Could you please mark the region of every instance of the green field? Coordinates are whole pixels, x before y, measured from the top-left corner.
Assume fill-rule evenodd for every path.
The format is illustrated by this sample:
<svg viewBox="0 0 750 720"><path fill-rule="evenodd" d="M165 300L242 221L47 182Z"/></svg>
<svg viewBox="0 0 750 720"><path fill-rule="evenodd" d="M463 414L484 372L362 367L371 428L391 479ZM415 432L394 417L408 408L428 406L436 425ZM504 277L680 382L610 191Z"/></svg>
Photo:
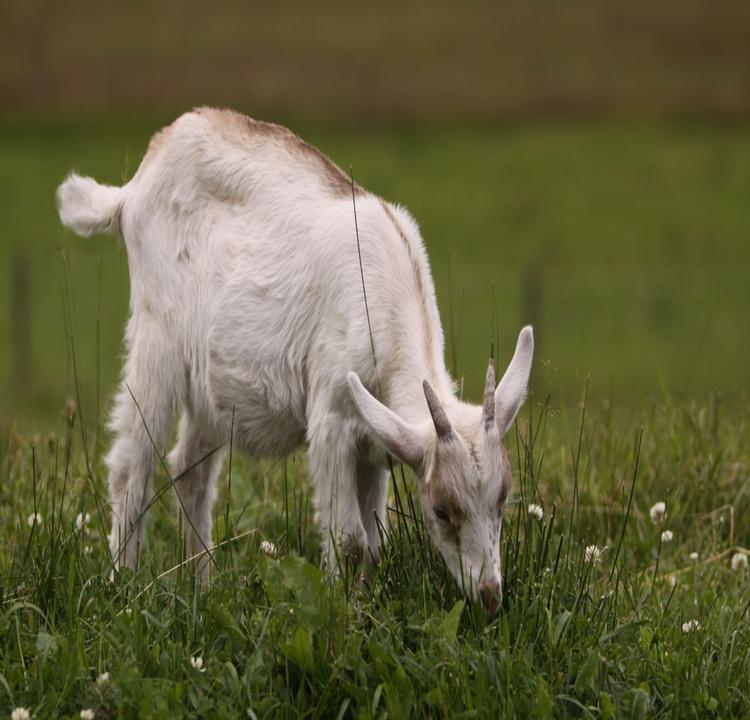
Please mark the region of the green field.
<svg viewBox="0 0 750 720"><path fill-rule="evenodd" d="M78 718L81 710L94 709L97 718L651 718L746 718L750 713L750 591L746 558L750 535L745 518L750 510L748 438L750 407L746 397L733 411L717 400L668 408L661 402L641 405L632 428L617 429L609 412L592 402L579 414L552 413L533 401L508 439L514 458L515 491L506 512L502 550L505 593L501 613L490 619L464 599L430 544L399 470L389 512L390 549L367 584L347 577L329 583L321 570L302 457L290 457L283 464L232 462L231 493L218 502L214 580L210 591L196 592L188 566L182 565L174 510L162 494L170 480L157 473L157 501L149 511L154 536L136 575L124 572L111 584L105 534L103 468L96 452L87 467L78 426L41 438L36 446L16 435L2 436L0 660L0 714L24 706L37 718ZM652 524L649 507L665 500L666 518ZM279 557L269 557L258 549L262 538L274 542ZM545 508L541 523L526 511L530 501ZM91 512L89 524L77 530L75 516ZM592 544L604 549L598 562L585 549ZM43 524L30 527L26 519L36 510Z"/></svg>
<svg viewBox="0 0 750 720"><path fill-rule="evenodd" d="M127 260L121 243L112 237L78 238L58 226L54 189L71 168L118 185L135 171L154 125L60 126L51 122L0 127L0 270L0 690L0 717L25 706L34 718L77 718L88 708L99 718L705 718L750 717L750 578L745 560L750 548L750 405L747 356L750 349L750 128L693 124L557 123L347 132L309 128L301 131L370 189L408 206L419 220L431 260L447 339L446 358L472 399L478 398L491 344L507 359L521 323L534 322L538 348L530 399L507 439L514 465L514 487L502 539L505 596L496 618L464 599L426 538L410 477L397 468L389 505L390 550L367 583L348 577L329 583L323 575L308 491L304 451L279 461L232 458L215 511L216 568L209 591L197 591L180 547L168 476L158 469L150 545L138 571L109 579L104 419L117 374L128 295ZM666 517L653 524L648 508L666 501ZM19 288L18 267L28 267L28 293ZM275 558L260 552L262 538L276 544ZM541 522L527 513L529 502L545 508ZM91 514L85 528L75 527L78 513ZM599 561L585 551L592 544L603 549Z"/></svg>
<svg viewBox="0 0 750 720"><path fill-rule="evenodd" d="M748 383L750 288L746 275L750 264L750 132L746 128L578 123L411 131L333 132L301 131L371 190L408 206L420 221L432 264L446 333L448 365L465 380L467 396L477 398L491 344L498 337L500 357L509 355L520 324L534 322L538 348L535 388L539 397L551 392L554 404L573 401L589 374L593 396L607 395L624 402L647 395L703 396L710 391L734 392ZM29 384L16 383L11 351L0 356L0 417L12 418L26 429L42 432L75 393L63 301L68 296L80 389L89 419L103 413L118 372L121 336L127 308L128 282L125 250L114 237L79 239L60 227L54 207L54 189L71 168L115 184L130 176L138 165L154 126L67 128L33 125L4 128L0 135L1 218L0 261L3 305L10 296L11 257L23 252L30 267L30 294L24 309L30 340ZM11 348L11 310L0 315L0 345Z"/></svg>

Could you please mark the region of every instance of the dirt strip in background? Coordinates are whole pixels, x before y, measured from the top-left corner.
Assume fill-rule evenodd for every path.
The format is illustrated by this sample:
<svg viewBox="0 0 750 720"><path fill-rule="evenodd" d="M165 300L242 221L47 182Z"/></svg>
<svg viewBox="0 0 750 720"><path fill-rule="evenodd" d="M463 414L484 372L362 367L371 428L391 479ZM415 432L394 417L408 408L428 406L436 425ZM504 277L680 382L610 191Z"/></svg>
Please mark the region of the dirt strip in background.
<svg viewBox="0 0 750 720"><path fill-rule="evenodd" d="M148 2L5 0L0 6L0 112L13 113L40 110L62 113L163 111L169 114L200 103L230 105L261 115L295 115L323 121L480 120L542 116L597 115L750 117L750 3L746 0L638 0L629 3L574 0L567 2L409 2L249 3L191 0Z"/></svg>

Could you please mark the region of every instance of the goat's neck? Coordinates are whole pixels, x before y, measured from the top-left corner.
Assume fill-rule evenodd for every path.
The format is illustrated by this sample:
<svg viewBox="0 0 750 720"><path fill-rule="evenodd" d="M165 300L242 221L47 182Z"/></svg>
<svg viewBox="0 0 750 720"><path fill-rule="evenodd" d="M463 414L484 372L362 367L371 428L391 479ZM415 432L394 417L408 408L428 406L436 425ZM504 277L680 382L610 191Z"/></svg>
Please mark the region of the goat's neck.
<svg viewBox="0 0 750 720"><path fill-rule="evenodd" d="M407 422L416 423L426 421L430 418L423 389L423 381L427 379L443 405L447 408L457 401L453 391L453 386L442 357L422 358L418 356L408 356L396 367L392 368L383 387L388 406Z"/></svg>

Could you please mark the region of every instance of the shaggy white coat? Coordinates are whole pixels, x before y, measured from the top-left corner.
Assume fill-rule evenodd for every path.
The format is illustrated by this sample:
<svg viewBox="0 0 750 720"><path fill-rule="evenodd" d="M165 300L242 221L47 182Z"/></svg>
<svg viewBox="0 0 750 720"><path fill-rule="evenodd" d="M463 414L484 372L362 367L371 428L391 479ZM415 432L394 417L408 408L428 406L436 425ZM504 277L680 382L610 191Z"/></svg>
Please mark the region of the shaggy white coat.
<svg viewBox="0 0 750 720"><path fill-rule="evenodd" d="M110 542L115 562L133 567L146 538L142 512L152 495L151 481L155 452L167 445L176 415L181 412L178 441L168 458L186 523L191 551L211 545L212 505L231 430L236 444L255 456L287 454L305 441L309 447L309 472L324 551L333 568L334 538L346 555L378 558L387 497L386 450L415 468L430 533L457 579L486 598L500 593L499 540L502 509L511 478L501 440L525 397L534 344L530 327L523 330L513 362L494 396L493 418L483 422L482 407L459 403L443 360L443 336L430 269L417 225L407 211L355 186L361 255L359 259L350 179L326 157L285 129L228 111L203 108L186 114L155 136L133 179L122 187L106 186L72 173L57 190L61 222L81 235L110 231L122 235L127 250L131 284L130 316L125 335L126 359L110 422L114 440L107 459L113 520ZM423 390L423 380L432 388L452 430L439 440ZM360 268L365 278L369 327Z"/></svg>

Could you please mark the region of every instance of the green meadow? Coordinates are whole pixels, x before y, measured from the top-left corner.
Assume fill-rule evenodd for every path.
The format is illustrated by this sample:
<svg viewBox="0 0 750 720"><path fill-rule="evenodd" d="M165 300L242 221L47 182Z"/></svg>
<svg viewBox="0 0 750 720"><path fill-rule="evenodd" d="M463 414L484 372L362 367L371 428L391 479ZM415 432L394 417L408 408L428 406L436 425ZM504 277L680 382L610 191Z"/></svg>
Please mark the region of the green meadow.
<svg viewBox="0 0 750 720"><path fill-rule="evenodd" d="M419 221L431 260L446 334L446 356L456 378L465 378L465 395L477 399L493 342L501 359L509 356L520 325L534 323L538 347L535 389L540 397L551 393L558 402L573 402L588 376L594 395L607 395L629 406L640 396L701 397L716 390L733 394L748 381L750 286L746 279L750 260L750 132L743 128L695 125L543 124L356 132L296 128L374 192L407 206ZM117 374L128 295L127 261L123 246L115 237L79 238L59 226L54 205L54 190L70 169L119 185L134 172L156 126L62 126L19 123L0 132L0 213L3 219L0 259L3 305L9 308L14 258L21 256L28 269L29 290L20 313L29 350L17 363L27 370L21 383L14 365L12 318L20 316L14 307L0 315L0 337L9 350L0 354L0 417L13 418L26 430L42 432L74 393L71 345L75 344L79 389L89 417L102 416Z"/></svg>
<svg viewBox="0 0 750 720"><path fill-rule="evenodd" d="M98 718L653 718L744 718L750 714L749 533L747 528L750 408L747 396L731 406L715 397L703 403L642 403L630 428L618 428L606 403L585 402L574 412L555 410L533 398L507 439L514 463L514 492L507 507L502 542L504 597L500 612L492 618L463 596L429 543L410 479L396 466L388 514L389 544L379 567L364 581L346 574L331 582L322 571L301 454L276 462L251 462L235 457L224 473L224 488L216 508L213 581L209 590L198 590L181 547L170 485L180 480L157 471L155 502L147 510L153 536L136 573L122 572L110 581L104 469L94 442L72 415L55 432L36 439L4 433L1 446L2 500L0 515L0 713L23 707L35 718L77 718L88 709ZM541 520L528 511L532 502L544 509ZM658 502L665 502L665 514L650 514Z"/></svg>
<svg viewBox="0 0 750 720"><path fill-rule="evenodd" d="M78 238L59 227L54 202L55 188L70 169L119 185L135 171L154 126L107 124L16 123L0 129L0 349L0 716L44 718L653 718L741 718L750 716L750 528L750 398L748 394L750 335L750 131L745 127L681 123L562 123L353 131L294 127L370 189L409 208L419 221L431 261L446 335L446 358L468 398L478 399L489 352L507 362L520 325L534 323L538 346L530 398L507 438L515 480L502 535L504 594L501 611L491 618L461 593L427 539L411 474L394 467L383 561L365 580L345 572L334 582L321 569L303 451L283 459L251 460L232 453L217 504L211 587L199 589L181 544L169 475L157 462L155 502L149 507L150 541L136 572L112 574L105 536L108 530L104 420L118 372L128 297L127 257L120 241L111 237ZM530 503L542 507L542 519L529 512Z"/></svg>

